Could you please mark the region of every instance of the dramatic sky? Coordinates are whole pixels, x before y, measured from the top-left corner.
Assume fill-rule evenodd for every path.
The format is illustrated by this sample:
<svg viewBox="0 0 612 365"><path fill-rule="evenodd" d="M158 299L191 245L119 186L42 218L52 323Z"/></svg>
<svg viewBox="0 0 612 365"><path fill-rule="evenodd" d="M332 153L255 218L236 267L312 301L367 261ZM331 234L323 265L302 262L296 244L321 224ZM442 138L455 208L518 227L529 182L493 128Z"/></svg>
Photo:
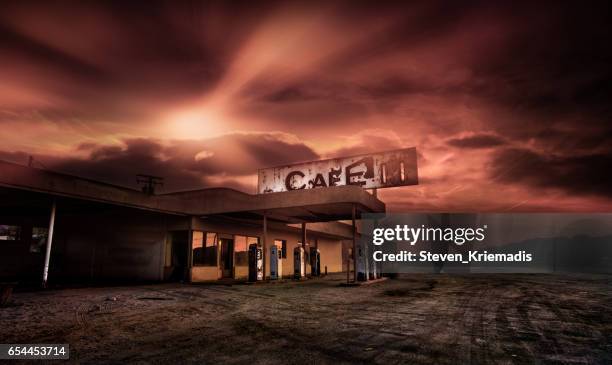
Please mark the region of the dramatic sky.
<svg viewBox="0 0 612 365"><path fill-rule="evenodd" d="M393 211L612 211L612 125L610 103L612 93L611 10L605 3L585 2L568 3L536 1L534 5L494 2L262 2L95 2L87 1L53 2L2 1L0 15L0 159L26 164L28 155L33 155L37 166L133 187L137 172L165 176L167 191L226 185L254 194L257 168L314 159L415 146L419 153L420 186L386 189L378 194Z"/></svg>

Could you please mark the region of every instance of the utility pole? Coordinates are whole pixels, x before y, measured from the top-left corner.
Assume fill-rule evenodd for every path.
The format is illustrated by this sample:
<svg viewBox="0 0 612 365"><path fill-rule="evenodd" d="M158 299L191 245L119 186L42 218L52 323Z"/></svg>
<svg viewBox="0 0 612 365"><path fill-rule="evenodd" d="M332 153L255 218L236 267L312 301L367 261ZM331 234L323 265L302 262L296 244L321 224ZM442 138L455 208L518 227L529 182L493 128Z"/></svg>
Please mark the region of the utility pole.
<svg viewBox="0 0 612 365"><path fill-rule="evenodd" d="M164 178L156 176L143 174L138 174L136 181L138 185L142 185L142 191L149 195L154 195L156 186L164 186L164 181L163 183Z"/></svg>
<svg viewBox="0 0 612 365"><path fill-rule="evenodd" d="M356 245L356 237L357 233L356 224L356 208L354 203L352 206L352 254L354 273L354 280L355 284L357 281L357 277L356 262L357 258Z"/></svg>

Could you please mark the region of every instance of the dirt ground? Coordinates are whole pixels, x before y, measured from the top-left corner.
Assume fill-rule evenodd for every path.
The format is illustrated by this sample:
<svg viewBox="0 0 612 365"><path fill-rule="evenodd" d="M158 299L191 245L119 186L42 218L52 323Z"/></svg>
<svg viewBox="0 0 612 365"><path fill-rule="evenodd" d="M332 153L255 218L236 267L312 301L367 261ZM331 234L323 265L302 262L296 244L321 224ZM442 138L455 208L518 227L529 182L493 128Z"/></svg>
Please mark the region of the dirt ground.
<svg viewBox="0 0 612 365"><path fill-rule="evenodd" d="M342 275L307 281L257 285L189 285L175 284L54 290L14 294L13 305L0 309L0 343L69 343L71 363L233 363L266 364L314 363L318 364L367 363L453 364L518 363L612 364L612 276L512 275L477 275L471 276L413 275L360 287L340 287Z"/></svg>

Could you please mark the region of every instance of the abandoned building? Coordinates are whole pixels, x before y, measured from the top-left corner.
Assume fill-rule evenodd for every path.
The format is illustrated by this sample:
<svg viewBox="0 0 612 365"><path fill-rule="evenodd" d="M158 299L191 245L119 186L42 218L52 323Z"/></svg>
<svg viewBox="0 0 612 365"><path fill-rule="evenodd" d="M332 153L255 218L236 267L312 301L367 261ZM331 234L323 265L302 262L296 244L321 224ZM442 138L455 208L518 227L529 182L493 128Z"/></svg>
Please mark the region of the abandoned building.
<svg viewBox="0 0 612 365"><path fill-rule="evenodd" d="M359 219L362 213L385 212L385 204L359 186L344 186L253 195L227 188L214 188L163 194L154 194L55 172L0 161L0 278L28 284L40 284L42 280L52 283L128 281L176 281L199 282L228 278L241 280L257 274L250 263L249 249L259 248L254 255L261 256L258 280L309 275L313 272L340 272L346 269L349 243L354 239L355 226L338 221ZM302 251L302 269L294 267L294 252ZM316 269L310 264L316 262L314 255L319 258Z"/></svg>

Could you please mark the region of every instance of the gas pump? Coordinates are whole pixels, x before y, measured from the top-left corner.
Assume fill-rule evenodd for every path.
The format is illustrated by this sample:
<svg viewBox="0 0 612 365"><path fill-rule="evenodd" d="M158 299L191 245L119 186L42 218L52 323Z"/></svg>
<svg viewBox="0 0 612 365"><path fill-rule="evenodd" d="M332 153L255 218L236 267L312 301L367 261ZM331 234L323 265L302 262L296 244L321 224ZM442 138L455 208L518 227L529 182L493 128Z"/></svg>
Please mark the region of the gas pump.
<svg viewBox="0 0 612 365"><path fill-rule="evenodd" d="M257 244L250 244L249 247L249 281L253 282L263 280L263 253L261 248L259 248Z"/></svg>
<svg viewBox="0 0 612 365"><path fill-rule="evenodd" d="M296 279L300 279L305 276L305 268L304 255L304 251L303 247L299 246L294 249L294 278Z"/></svg>
<svg viewBox="0 0 612 365"><path fill-rule="evenodd" d="M282 252L282 248L277 246L277 256L278 258L277 263L278 269L277 267L278 277L280 279L282 279L283 275L283 265Z"/></svg>
<svg viewBox="0 0 612 365"><path fill-rule="evenodd" d="M311 247L310 250L310 257L311 271L311 275L314 277L320 276L320 252L317 248Z"/></svg>
<svg viewBox="0 0 612 365"><path fill-rule="evenodd" d="M355 260L356 269L357 273L357 281L368 281L368 264L366 248L363 244L357 244L357 254Z"/></svg>
<svg viewBox="0 0 612 365"><path fill-rule="evenodd" d="M278 266L279 261L278 252L279 251L277 246L276 245L272 245L270 249L270 279L274 280L278 279Z"/></svg>

